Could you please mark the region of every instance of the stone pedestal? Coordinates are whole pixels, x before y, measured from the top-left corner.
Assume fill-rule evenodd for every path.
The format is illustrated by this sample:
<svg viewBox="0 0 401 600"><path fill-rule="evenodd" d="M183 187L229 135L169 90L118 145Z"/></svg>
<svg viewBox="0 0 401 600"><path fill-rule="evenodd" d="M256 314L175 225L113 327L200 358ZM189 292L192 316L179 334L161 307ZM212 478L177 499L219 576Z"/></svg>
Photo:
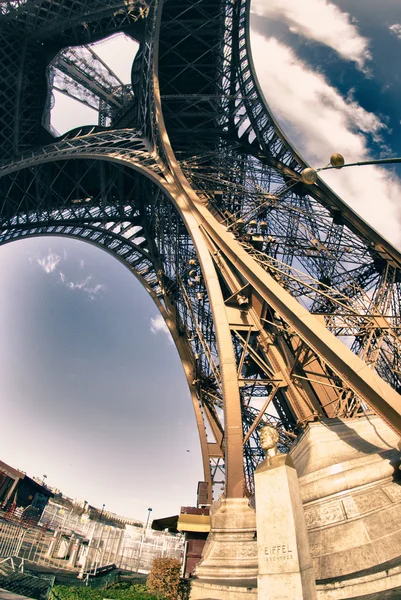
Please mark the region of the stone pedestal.
<svg viewBox="0 0 401 600"><path fill-rule="evenodd" d="M258 600L313 600L317 598L315 579L303 509L296 470L289 455L277 455L264 461L255 471L255 490L257 526L257 539L259 568L258 583Z"/></svg>
<svg viewBox="0 0 401 600"><path fill-rule="evenodd" d="M218 600L241 600L256 599L257 571L257 547L255 538L256 526L255 511L249 507L247 499L223 499L211 506L211 531L203 551L201 560L196 569L191 589L191 600L209 599Z"/></svg>
<svg viewBox="0 0 401 600"><path fill-rule="evenodd" d="M349 420L334 419L319 423L311 423L290 453L297 470L315 573L319 600L335 600L362 597L368 594L384 592L401 584L401 504L400 453L398 449L399 435L392 431L377 415Z"/></svg>

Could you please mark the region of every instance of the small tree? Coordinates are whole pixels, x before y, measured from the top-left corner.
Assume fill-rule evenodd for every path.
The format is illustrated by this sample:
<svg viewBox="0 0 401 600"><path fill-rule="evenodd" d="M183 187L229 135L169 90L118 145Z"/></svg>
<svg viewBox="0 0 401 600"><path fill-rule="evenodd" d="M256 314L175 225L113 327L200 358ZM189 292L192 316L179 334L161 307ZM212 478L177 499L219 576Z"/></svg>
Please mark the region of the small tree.
<svg viewBox="0 0 401 600"><path fill-rule="evenodd" d="M152 568L147 580L147 588L150 593L156 594L160 594L169 600L178 600L179 594L181 565L180 560L168 558L156 558L152 564Z"/></svg>

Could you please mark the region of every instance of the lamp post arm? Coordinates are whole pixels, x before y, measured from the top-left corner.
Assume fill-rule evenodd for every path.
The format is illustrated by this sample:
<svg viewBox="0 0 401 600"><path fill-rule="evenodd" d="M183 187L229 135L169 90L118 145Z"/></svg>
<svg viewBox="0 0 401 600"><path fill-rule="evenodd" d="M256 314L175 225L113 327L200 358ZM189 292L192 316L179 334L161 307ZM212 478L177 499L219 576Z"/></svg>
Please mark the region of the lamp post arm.
<svg viewBox="0 0 401 600"><path fill-rule="evenodd" d="M301 173L302 182L308 185L312 185L316 183L318 178L317 173L322 171L334 169L338 170L347 167L371 165L396 164L401 162L401 157L388 158L382 159L376 159L345 164L344 157L340 154L337 153L332 155L329 165L316 169L309 167L305 168Z"/></svg>
<svg viewBox="0 0 401 600"><path fill-rule="evenodd" d="M316 169L316 172L332 169L341 169L346 167L361 166L367 165L386 164L394 164L401 163L401 157L397 157L395 158L377 159L352 163L348 163L340 166L335 166L331 165L324 167Z"/></svg>

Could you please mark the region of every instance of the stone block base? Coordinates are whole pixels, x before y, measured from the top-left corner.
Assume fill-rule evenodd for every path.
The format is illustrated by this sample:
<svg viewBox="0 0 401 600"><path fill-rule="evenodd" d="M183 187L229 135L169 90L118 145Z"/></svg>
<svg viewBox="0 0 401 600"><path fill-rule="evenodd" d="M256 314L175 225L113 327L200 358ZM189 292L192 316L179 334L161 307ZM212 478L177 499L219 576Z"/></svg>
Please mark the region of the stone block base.
<svg viewBox="0 0 401 600"><path fill-rule="evenodd" d="M317 582L318 600L356 600L360 598L362 600L375 600L391 598L401 599L401 564L393 561L383 565L383 569L367 569L363 572L358 573L353 576L340 578L338 580Z"/></svg>
<svg viewBox="0 0 401 600"><path fill-rule="evenodd" d="M222 580L218 582L212 581L192 579L191 594L191 600L257 600L257 587L249 587L249 581L242 582L238 581L234 584L232 580Z"/></svg>
<svg viewBox="0 0 401 600"><path fill-rule="evenodd" d="M399 438L377 415L344 421L340 419L318 423L312 423L290 453L298 473L310 546L314 565L319 600L349 600L386 592L401 585L401 500L400 453L397 447Z"/></svg>
<svg viewBox="0 0 401 600"><path fill-rule="evenodd" d="M255 537L256 527L255 509L250 508L246 498L232 499L223 498L212 506L211 513L211 531L202 554L202 558L195 571L195 576L192 582L191 600L225 600L229 598L233 600L242 600L251 597L257 598L257 575L258 571L257 554L257 546Z"/></svg>

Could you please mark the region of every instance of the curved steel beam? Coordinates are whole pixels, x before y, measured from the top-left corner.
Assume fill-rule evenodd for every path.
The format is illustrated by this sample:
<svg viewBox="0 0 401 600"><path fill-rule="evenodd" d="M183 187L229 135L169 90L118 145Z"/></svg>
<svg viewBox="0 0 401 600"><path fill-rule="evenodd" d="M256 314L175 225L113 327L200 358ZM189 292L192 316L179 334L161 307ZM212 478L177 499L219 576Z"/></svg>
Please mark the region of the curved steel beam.
<svg viewBox="0 0 401 600"><path fill-rule="evenodd" d="M262 267L257 264L233 237L210 213L200 200L186 179L173 152L164 123L158 79L157 61L154 67L154 92L156 111L156 118L165 152L170 166L171 178L182 191L181 196L186 205L186 212L193 214L198 222L221 250L227 255L231 262L252 286L273 309L277 311L299 336L311 348L339 375L345 379L352 390L370 405L393 427L401 434L401 396L375 373L366 363L354 354L323 325L317 318L304 308L267 273ZM232 344L226 338L221 344ZM220 325L216 312L216 326ZM236 394L235 402L240 400ZM385 243L394 251L388 242ZM232 411L236 413L235 406ZM230 435L229 430L226 435Z"/></svg>
<svg viewBox="0 0 401 600"><path fill-rule="evenodd" d="M164 122L160 92L158 70L158 44L163 4L161 0L158 7L155 37L155 45L153 69L153 90L155 106L155 122L168 164L169 169L165 174L167 184L171 189L172 195L189 230L198 254L211 306L215 327L219 354L224 403L226 490L226 497L243 497L245 489L243 458L243 438L241 405L238 384L237 367L225 304L220 284L213 260L208 250L205 239L199 227L199 221L194 213L191 200L197 195L193 191L189 197L186 188L190 187L187 183L179 167L172 149Z"/></svg>
<svg viewBox="0 0 401 600"><path fill-rule="evenodd" d="M173 177L166 170L164 174L165 178L149 167L149 156L142 152L121 152L114 148L102 147L99 152L95 152L95 148L82 145L73 149L66 147L62 144L58 152L57 144L53 145L53 150L31 155L30 157L0 169L0 177L23 168L59 160L84 159L105 160L129 166L146 176L159 186L170 199L182 218L193 241L203 274L214 319L220 360L220 367L225 403L225 441L227 484L226 489L227 497L242 497L245 489L242 444L243 437L241 408L238 387L236 363L224 302L216 270L198 223L186 198L178 188ZM158 166L154 159L154 167Z"/></svg>

